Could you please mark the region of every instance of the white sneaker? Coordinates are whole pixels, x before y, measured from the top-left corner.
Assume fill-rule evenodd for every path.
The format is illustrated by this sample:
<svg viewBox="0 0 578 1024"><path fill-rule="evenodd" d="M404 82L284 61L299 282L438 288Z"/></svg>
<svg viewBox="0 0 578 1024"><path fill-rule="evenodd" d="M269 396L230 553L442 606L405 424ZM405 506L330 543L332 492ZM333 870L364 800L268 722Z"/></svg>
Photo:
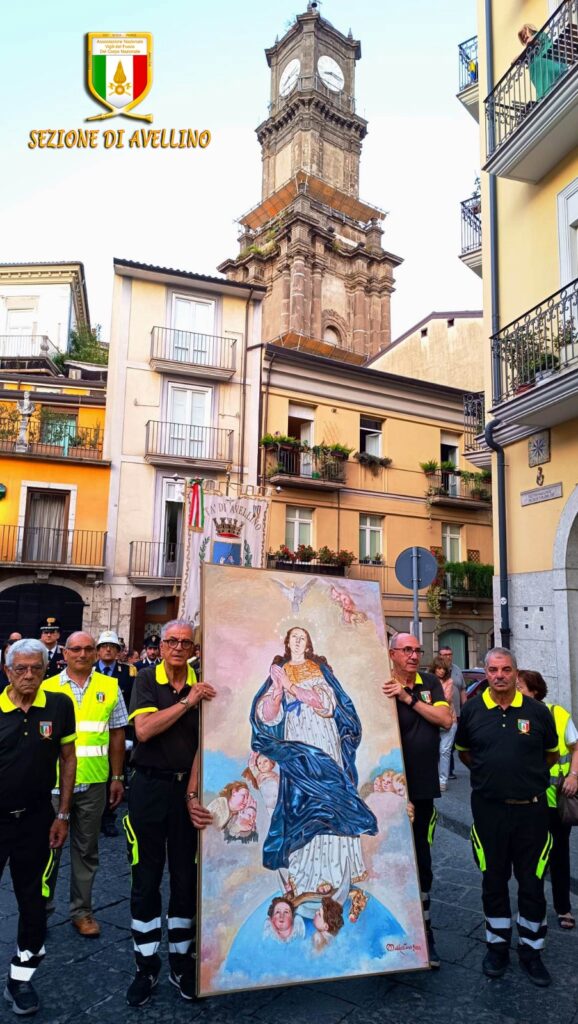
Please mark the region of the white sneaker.
<svg viewBox="0 0 578 1024"><path fill-rule="evenodd" d="M443 782L440 782L440 791L443 792L447 791L447 783Z"/></svg>

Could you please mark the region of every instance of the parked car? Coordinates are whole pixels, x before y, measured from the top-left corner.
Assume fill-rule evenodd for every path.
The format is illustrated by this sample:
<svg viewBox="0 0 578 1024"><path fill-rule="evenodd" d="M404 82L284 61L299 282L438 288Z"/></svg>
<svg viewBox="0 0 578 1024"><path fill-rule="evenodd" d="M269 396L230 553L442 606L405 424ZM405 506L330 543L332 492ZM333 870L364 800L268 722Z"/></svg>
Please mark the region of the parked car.
<svg viewBox="0 0 578 1024"><path fill-rule="evenodd" d="M466 700L484 691L487 686L487 682L484 668L478 667L468 669L464 669L463 674L466 685Z"/></svg>

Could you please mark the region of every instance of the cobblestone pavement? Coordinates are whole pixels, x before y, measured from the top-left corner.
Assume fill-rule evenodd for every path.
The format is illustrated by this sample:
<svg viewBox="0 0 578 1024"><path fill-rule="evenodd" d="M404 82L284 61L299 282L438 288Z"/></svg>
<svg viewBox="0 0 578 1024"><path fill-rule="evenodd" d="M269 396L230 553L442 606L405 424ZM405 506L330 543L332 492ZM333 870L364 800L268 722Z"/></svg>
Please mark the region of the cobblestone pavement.
<svg viewBox="0 0 578 1024"><path fill-rule="evenodd" d="M169 984L165 965L156 993L147 1007L135 1011L126 1005L125 992L133 973L129 920L129 875L123 839L101 839L101 868L97 879L95 910L103 929L100 939L83 939L72 929L66 914L66 880L68 857L65 851L57 896L57 911L50 921L46 960L36 975L36 983L43 1005L35 1020L48 1024L82 1021L97 1024L127 1021L142 1024L177 1024L193 1020L199 1024L302 1024L339 1024L397 1024L408 1019L449 1024L537 1024L550 1019L559 1024L578 1024L578 931L562 934L551 911L549 915L550 930L545 958L555 980L550 989L538 990L522 975L515 961L504 978L493 982L482 976L481 965L484 951L479 874L474 865L469 844L447 814L453 797L438 804L449 827L438 827L434 847L435 875L432 912L442 967L440 971L411 973L237 994L186 1004ZM16 908L7 871L0 886L0 949L7 967L15 942ZM14 1019L7 1006L0 1020Z"/></svg>

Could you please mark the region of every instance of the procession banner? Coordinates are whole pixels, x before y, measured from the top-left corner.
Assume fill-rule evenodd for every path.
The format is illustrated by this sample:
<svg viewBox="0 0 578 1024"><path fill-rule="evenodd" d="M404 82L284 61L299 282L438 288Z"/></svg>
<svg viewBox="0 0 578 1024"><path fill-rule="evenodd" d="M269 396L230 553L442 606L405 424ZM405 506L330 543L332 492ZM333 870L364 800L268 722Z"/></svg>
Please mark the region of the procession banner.
<svg viewBox="0 0 578 1024"><path fill-rule="evenodd" d="M201 581L201 566L208 563L260 568L266 564L266 541L269 499L261 496L250 496L230 497L204 493L201 480L195 479L187 483L185 502L183 563L179 618L187 619L196 627L200 625Z"/></svg>
<svg viewBox="0 0 578 1024"><path fill-rule="evenodd" d="M428 968L428 955L407 801L406 786L395 704L380 692L387 670L386 642L379 585L373 582L205 564L203 571L203 672L218 690L215 699L202 705L202 802L212 812L212 823L201 834L198 985L200 995Z"/></svg>

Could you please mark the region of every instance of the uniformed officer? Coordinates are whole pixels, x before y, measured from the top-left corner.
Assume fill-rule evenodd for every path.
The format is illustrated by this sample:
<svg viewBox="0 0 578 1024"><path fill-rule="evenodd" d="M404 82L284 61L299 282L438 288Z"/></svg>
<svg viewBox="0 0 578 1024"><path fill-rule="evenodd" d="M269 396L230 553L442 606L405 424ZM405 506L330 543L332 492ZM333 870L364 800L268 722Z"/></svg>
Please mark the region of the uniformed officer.
<svg viewBox="0 0 578 1024"><path fill-rule="evenodd" d="M47 679L61 671L65 665L63 647L58 643L60 636L60 623L54 616L48 616L39 624L40 639L44 644L48 653L48 663L46 668L45 677Z"/></svg>
<svg viewBox="0 0 578 1024"><path fill-rule="evenodd" d="M153 667L160 663L160 636L157 634L151 634L145 642L145 657L136 662L137 670L148 667Z"/></svg>
<svg viewBox="0 0 578 1024"><path fill-rule="evenodd" d="M475 859L483 873L482 898L486 921L487 950L483 963L483 972L491 978L500 977L507 971L512 928L508 884L513 869L518 885L518 952L520 965L535 985L548 986L552 979L541 959L547 927L544 879L552 841L549 834L546 792L549 782L549 768L558 759L558 741L554 721L548 709L539 702L523 695L516 688L517 674L515 657L508 649L494 648L485 657L485 669L489 685L485 693L464 704L456 737L456 747L462 760L471 770L473 825L471 835Z"/></svg>
<svg viewBox="0 0 578 1024"><path fill-rule="evenodd" d="M17 950L11 962L4 997L17 1015L30 1015L38 1010L39 1000L30 980L45 954L44 943L46 928L46 886L54 850L62 846L67 836L70 805L76 767L74 709L68 696L43 692L40 688L47 662L46 648L39 639L23 639L10 646L5 663L10 684L0 696L0 877L8 860L19 911ZM58 812L55 818L51 800L51 792L59 762L61 785Z"/></svg>
<svg viewBox="0 0 578 1024"><path fill-rule="evenodd" d="M148 1002L160 972L161 908L160 884L167 855L170 875L168 926L170 980L185 1000L195 999L195 973L191 950L196 906L195 862L198 834L189 814L188 799L198 802L198 788L188 789L198 746L198 705L202 699L212 699L216 692L210 684L197 682L194 671L186 664L193 648L193 632L189 622L174 620L163 626L161 644L162 662L139 671L135 684L129 717L135 724L136 743L131 762L135 769L128 796L129 813L124 821L132 867L131 924L137 967L136 975L127 992L127 1002L132 1006L143 1006Z"/></svg>
<svg viewBox="0 0 578 1024"><path fill-rule="evenodd" d="M101 633L96 644L97 659L95 667L98 672L116 679L127 709L129 707L133 684L137 673L136 667L122 663L119 659L122 648L122 642L114 630L106 630ZM119 832L116 823L116 812L110 805L110 791L107 785L107 798L101 821L101 833L110 838L118 836ZM131 751L133 743L133 730L129 725L125 733L125 746Z"/></svg>
<svg viewBox="0 0 578 1024"><path fill-rule="evenodd" d="M409 799L414 807L413 831L427 939L430 968L440 968L441 962L435 947L430 916L430 891L433 880L431 850L437 815L433 800L440 797L438 764L439 756L440 728L451 727L452 715L441 684L435 675L418 671L423 650L418 639L411 634L399 633L391 639L389 648L392 666L392 678L383 685L385 696L396 700Z"/></svg>

